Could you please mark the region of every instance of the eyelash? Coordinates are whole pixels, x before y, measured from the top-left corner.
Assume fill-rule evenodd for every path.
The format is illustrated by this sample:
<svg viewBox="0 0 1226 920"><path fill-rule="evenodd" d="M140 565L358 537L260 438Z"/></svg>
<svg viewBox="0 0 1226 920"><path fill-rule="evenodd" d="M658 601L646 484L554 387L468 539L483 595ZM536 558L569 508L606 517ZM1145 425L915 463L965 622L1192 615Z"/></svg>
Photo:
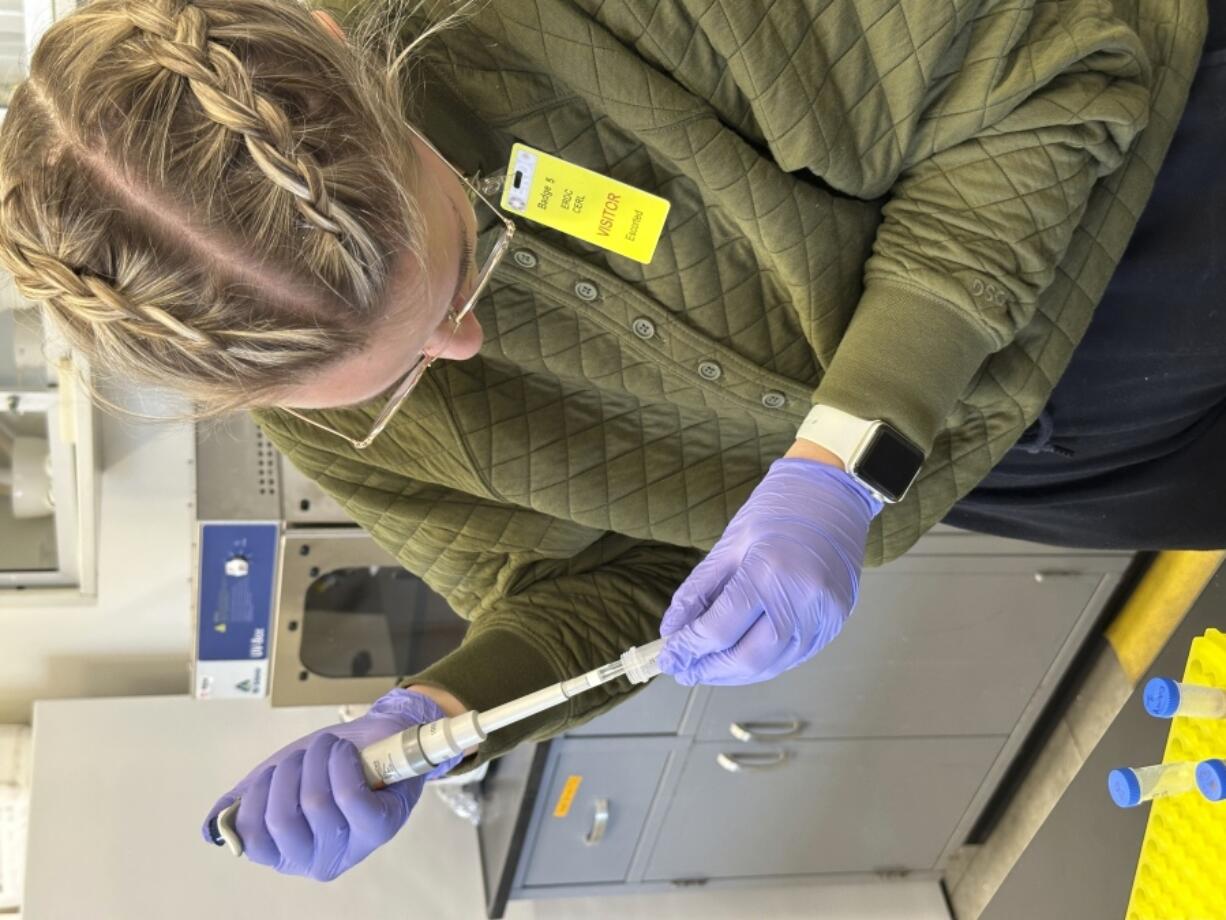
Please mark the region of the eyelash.
<svg viewBox="0 0 1226 920"><path fill-rule="evenodd" d="M465 238L461 252L461 279L466 278L469 272L469 268L473 254L473 245Z"/></svg>

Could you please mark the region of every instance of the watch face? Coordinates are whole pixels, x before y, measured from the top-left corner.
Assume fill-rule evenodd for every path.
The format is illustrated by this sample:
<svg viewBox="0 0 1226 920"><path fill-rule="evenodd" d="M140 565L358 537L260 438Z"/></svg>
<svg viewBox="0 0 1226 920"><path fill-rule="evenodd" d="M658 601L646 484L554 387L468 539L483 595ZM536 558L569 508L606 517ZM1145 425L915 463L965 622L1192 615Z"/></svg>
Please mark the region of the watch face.
<svg viewBox="0 0 1226 920"><path fill-rule="evenodd" d="M923 463L924 456L921 450L885 425L877 427L872 440L860 455L854 472L863 481L889 502L895 502L901 499L916 477Z"/></svg>

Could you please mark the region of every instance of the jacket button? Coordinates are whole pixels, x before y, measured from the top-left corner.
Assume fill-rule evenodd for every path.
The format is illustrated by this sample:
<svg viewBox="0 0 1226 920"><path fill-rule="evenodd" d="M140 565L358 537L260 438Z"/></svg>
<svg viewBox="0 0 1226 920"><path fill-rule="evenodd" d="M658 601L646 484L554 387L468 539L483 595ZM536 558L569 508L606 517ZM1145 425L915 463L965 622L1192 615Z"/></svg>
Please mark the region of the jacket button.
<svg viewBox="0 0 1226 920"><path fill-rule="evenodd" d="M718 379L722 376L722 369L720 365L713 361L703 361L698 364L698 372L700 376L709 381L714 381Z"/></svg>
<svg viewBox="0 0 1226 920"><path fill-rule="evenodd" d="M644 340L648 340L654 337L656 330L653 322L644 317L639 317L634 320L631 327L634 334Z"/></svg>
<svg viewBox="0 0 1226 920"><path fill-rule="evenodd" d="M786 405L787 401L785 394L777 391L769 391L762 396L761 402L764 406L771 409L778 409L782 408Z"/></svg>
<svg viewBox="0 0 1226 920"><path fill-rule="evenodd" d="M538 259L533 251L526 249L517 249L512 253L512 257L516 264L524 268L529 269L535 268L538 263Z"/></svg>
<svg viewBox="0 0 1226 920"><path fill-rule="evenodd" d="M586 280L580 280L574 286L574 293L581 299L588 302L595 301L599 296L599 291L597 287L593 282Z"/></svg>

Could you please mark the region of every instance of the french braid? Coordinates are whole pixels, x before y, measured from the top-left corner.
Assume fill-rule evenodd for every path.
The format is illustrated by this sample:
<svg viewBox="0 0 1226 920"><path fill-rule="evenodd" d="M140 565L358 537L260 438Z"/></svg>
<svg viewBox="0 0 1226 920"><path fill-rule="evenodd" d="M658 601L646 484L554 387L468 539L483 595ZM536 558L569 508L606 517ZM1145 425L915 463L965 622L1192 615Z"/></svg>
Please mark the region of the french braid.
<svg viewBox="0 0 1226 920"><path fill-rule="evenodd" d="M284 0L94 0L48 28L32 55L29 78L15 89L0 135L0 260L25 298L42 304L45 314L97 368L179 389L194 398L202 414L266 403L284 385L364 344L385 302L393 258L420 258L420 221L412 186L417 171L396 78L370 51L395 23L371 19L346 46L325 36L303 6Z"/></svg>
<svg viewBox="0 0 1226 920"><path fill-rule="evenodd" d="M247 69L229 48L208 39L208 16L202 8L179 0L159 0L131 4L126 11L134 25L150 37L149 47L155 61L186 80L206 115L213 121L242 136L253 160L271 181L294 197L295 204L307 222L341 240L351 240L358 245L368 241L368 235L340 203L330 200L318 166L311 157L292 152L295 146L290 124L285 112L272 100L255 92ZM375 262L377 254L369 251L360 254ZM174 17L165 11L168 6L179 10Z"/></svg>

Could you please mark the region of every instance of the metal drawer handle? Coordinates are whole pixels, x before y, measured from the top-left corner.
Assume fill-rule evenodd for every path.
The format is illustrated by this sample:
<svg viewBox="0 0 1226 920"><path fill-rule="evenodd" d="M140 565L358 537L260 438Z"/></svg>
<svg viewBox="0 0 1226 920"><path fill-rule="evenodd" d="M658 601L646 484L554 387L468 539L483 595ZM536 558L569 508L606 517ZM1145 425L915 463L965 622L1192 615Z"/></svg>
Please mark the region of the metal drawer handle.
<svg viewBox="0 0 1226 920"><path fill-rule="evenodd" d="M780 765L786 760L788 754L784 751L780 751L753 753L720 753L716 759L719 765L730 772L738 772L767 769Z"/></svg>
<svg viewBox="0 0 1226 920"><path fill-rule="evenodd" d="M733 722L730 726L730 734L736 739L743 742L768 741L792 737L800 733L804 724L800 719L794 719L788 722L751 722L747 723Z"/></svg>
<svg viewBox="0 0 1226 920"><path fill-rule="evenodd" d="M589 846L598 844L603 838L607 829L610 815L609 802L608 798L597 798L594 803L594 813L591 829L584 839L584 843Z"/></svg>
<svg viewBox="0 0 1226 920"><path fill-rule="evenodd" d="M1068 569L1052 569L1048 570L1039 570L1034 573L1034 580L1038 583L1064 578L1074 578L1084 575L1085 571Z"/></svg>

